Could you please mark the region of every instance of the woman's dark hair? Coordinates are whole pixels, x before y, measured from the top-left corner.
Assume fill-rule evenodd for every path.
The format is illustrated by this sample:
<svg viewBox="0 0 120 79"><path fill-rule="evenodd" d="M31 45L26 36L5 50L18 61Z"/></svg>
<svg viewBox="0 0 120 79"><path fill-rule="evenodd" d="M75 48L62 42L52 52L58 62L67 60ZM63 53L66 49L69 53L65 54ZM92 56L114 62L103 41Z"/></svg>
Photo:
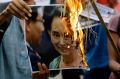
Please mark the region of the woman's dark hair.
<svg viewBox="0 0 120 79"><path fill-rule="evenodd" d="M117 32L120 38L120 16L119 19L117 28Z"/></svg>
<svg viewBox="0 0 120 79"><path fill-rule="evenodd" d="M55 16L56 17L60 17L61 15L61 11L59 10L60 6L59 8L57 7L45 7L44 12L44 21L45 19L44 25L46 30L51 30L51 24ZM49 8L49 9L48 10L48 8Z"/></svg>
<svg viewBox="0 0 120 79"><path fill-rule="evenodd" d="M36 21L36 19L38 15L38 8L40 7L32 7L32 11L31 15L33 16L29 17L29 20L34 21Z"/></svg>

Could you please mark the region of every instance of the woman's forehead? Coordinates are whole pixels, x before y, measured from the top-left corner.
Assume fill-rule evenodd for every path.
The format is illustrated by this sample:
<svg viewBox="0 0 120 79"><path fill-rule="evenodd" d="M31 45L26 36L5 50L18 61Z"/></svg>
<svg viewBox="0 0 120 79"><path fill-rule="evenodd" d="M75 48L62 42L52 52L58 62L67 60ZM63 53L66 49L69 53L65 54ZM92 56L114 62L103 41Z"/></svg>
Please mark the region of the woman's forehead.
<svg viewBox="0 0 120 79"><path fill-rule="evenodd" d="M63 22L62 21L60 17L55 17L52 22L52 30L58 31L62 31L65 32L66 30Z"/></svg>

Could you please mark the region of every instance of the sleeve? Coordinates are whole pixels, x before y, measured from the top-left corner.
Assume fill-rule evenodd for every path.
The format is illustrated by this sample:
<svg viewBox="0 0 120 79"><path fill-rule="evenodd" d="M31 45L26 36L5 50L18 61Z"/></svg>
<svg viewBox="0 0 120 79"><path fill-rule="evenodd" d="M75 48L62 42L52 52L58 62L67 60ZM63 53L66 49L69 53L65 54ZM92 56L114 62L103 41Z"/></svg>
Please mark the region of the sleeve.
<svg viewBox="0 0 120 79"><path fill-rule="evenodd" d="M120 16L116 15L117 16L112 17L108 25L108 28L110 31L117 32L117 28L119 19Z"/></svg>

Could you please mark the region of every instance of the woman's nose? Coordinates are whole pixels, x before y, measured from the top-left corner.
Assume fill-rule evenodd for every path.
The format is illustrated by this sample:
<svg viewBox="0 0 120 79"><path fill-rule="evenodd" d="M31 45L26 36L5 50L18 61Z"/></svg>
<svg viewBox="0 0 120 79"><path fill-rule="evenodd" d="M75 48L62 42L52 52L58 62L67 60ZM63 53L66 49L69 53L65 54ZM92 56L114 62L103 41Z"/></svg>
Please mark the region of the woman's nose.
<svg viewBox="0 0 120 79"><path fill-rule="evenodd" d="M64 45L65 44L64 39L63 37L60 37L59 45L60 43L60 45Z"/></svg>

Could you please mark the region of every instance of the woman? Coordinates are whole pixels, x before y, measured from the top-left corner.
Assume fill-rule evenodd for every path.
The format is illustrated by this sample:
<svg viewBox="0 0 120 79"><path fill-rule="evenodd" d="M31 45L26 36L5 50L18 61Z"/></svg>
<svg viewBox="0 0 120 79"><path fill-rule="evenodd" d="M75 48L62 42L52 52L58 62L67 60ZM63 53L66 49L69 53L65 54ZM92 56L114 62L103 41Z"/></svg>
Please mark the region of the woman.
<svg viewBox="0 0 120 79"><path fill-rule="evenodd" d="M67 32L63 23L60 17L54 17L51 25L52 26L51 29L51 35L50 33L51 37L51 40L53 44L57 51L60 51L58 52L62 55L58 57L53 60L50 65L50 68L62 68L75 67L79 67L81 66L82 68L82 59L80 53L79 48L76 49L76 45L71 45L70 48L68 44L67 46L68 41L72 43L71 37L67 36L65 38L65 34L67 34Z"/></svg>
<svg viewBox="0 0 120 79"><path fill-rule="evenodd" d="M82 56L80 53L81 52L79 47L77 46L76 41L75 41L71 38L73 38L73 34L72 36L67 30L64 23L63 22L61 17L59 16L61 16L61 12L58 10L54 10L53 14L51 14L47 19L49 20L44 20L48 22L44 23L48 25L44 25L49 27L47 27L49 30L49 35L50 33L52 43L57 51L60 53L60 56L56 58L51 62L49 66L51 68L49 69L65 68L73 68L78 67L76 68L83 67L83 63Z"/></svg>
<svg viewBox="0 0 120 79"><path fill-rule="evenodd" d="M109 65L111 69L114 73L111 74L110 79L120 79L120 64L118 59L118 55L117 54L112 47L112 46L109 41L109 56L110 60L109 61ZM108 26L109 31L110 30L113 40L115 44L118 48L119 50L120 48L120 16L118 15L114 17L113 17L110 22Z"/></svg>
<svg viewBox="0 0 120 79"><path fill-rule="evenodd" d="M25 28L26 36L25 34L26 38L28 53L29 55L32 68L32 73L33 79L44 79L48 76L46 75L49 74L48 68L47 68L46 64L42 63L43 59L42 61L41 57L38 52L39 52L38 49L39 46L41 42L44 29L44 23L43 25L44 21L43 17L44 11L43 13L44 8L43 10L44 7L31 7L32 11L31 15L32 14L33 15L29 18L28 19L27 21L26 19L26 30ZM24 28L24 23L22 25ZM36 72L36 71L40 71L41 72Z"/></svg>

